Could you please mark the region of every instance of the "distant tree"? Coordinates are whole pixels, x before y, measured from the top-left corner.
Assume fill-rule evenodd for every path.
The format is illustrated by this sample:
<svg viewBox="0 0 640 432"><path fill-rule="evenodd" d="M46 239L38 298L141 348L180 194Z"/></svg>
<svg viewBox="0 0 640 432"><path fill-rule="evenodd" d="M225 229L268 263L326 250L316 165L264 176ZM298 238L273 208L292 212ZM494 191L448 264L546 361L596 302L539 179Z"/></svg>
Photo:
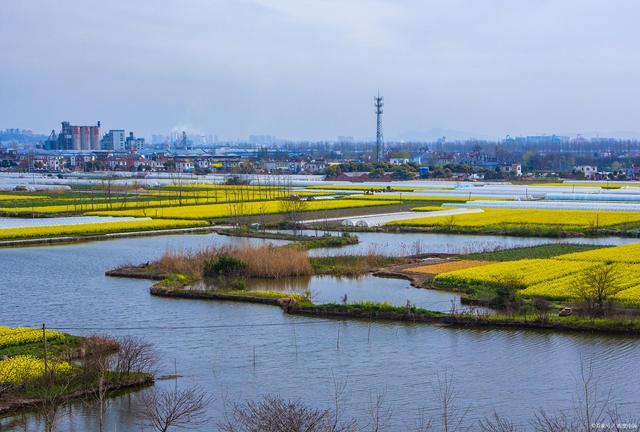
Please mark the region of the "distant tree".
<svg viewBox="0 0 640 432"><path fill-rule="evenodd" d="M581 302L584 306L585 310L590 316L595 317L603 316L612 297L624 289L621 283L621 276L617 264L607 263L597 265L585 269L577 280L573 289L573 293Z"/></svg>

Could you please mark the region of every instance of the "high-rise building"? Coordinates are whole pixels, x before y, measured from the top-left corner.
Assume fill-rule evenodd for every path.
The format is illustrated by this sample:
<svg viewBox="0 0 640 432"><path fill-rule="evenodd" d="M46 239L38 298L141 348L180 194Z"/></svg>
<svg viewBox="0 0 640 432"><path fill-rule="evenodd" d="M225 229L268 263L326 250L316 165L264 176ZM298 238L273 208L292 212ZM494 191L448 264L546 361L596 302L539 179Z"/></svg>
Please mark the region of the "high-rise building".
<svg viewBox="0 0 640 432"><path fill-rule="evenodd" d="M138 137L140 138L135 137L133 132L130 132L129 136L126 139L125 144L125 148L126 150L134 152L142 150L144 147L144 138Z"/></svg>
<svg viewBox="0 0 640 432"><path fill-rule="evenodd" d="M106 134L105 134L102 140L102 149L106 150L123 151L125 150L125 130L111 130Z"/></svg>

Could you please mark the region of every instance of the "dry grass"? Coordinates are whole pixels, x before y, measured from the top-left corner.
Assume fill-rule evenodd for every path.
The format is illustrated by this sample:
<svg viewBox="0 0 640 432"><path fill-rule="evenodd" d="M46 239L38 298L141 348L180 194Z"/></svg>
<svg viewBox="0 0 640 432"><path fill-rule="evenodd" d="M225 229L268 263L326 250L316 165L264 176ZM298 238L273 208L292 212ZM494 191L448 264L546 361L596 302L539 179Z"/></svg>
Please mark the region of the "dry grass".
<svg viewBox="0 0 640 432"><path fill-rule="evenodd" d="M214 261L223 256L231 257L243 262L246 267L245 276L260 278L277 278L291 276L312 275L312 269L307 251L299 248L284 248L267 245L261 246L254 246L248 244L217 247L213 246L194 251L167 251L153 266L162 273L191 275L195 278L202 278L206 263Z"/></svg>
<svg viewBox="0 0 640 432"><path fill-rule="evenodd" d="M493 263L490 261L468 260L452 260L433 264L415 267L407 269L407 271L424 274L436 275L442 273L450 271L458 270L480 266Z"/></svg>

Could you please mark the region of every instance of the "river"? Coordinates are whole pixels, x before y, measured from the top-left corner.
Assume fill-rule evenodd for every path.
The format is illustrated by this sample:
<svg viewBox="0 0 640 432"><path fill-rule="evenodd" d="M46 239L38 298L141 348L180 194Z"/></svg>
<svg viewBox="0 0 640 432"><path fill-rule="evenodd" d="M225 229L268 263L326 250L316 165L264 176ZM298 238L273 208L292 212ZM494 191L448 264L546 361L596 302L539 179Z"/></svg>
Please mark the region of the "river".
<svg viewBox="0 0 640 432"><path fill-rule="evenodd" d="M324 320L285 315L273 306L209 301L180 300L149 296L149 281L105 277L103 272L123 263L137 263L155 259L165 250L197 247L213 242L237 242L246 240L209 234L138 238L65 245L0 250L0 270L4 280L0 287L0 323L4 325L42 325L66 328L77 334L105 333L113 335L133 334L155 344L163 359L159 375L174 373L174 360L181 377L177 385L199 385L215 397L208 410L208 424L192 430L211 431L223 417L225 402L259 398L267 394L278 394L322 408L331 402L334 379L347 384L346 414L365 422L372 395L381 393L392 412L390 430L404 430L422 408L435 414L434 384L439 373L452 373L458 390L458 405L468 411L467 422L472 422L496 410L523 424L536 409L569 410L581 362L590 362L603 390L611 389L622 413L630 416L640 412L640 373L637 368L640 346L636 338L584 334L482 329L456 329L425 325ZM134 412L140 393L132 393L113 400L108 410L107 431L140 431ZM407 281L379 279L350 288L350 296L365 298L361 291L370 289L373 297L401 303L409 290ZM58 430L69 431L96 431L95 408L78 402L66 409ZM426 245L445 243L469 252L477 248L473 244L487 245L487 237L426 235L420 236ZM28 415L26 430L42 430L37 418ZM2 430L25 430L10 427L6 418ZM343 291L336 287L329 297L339 296ZM440 292L442 302L455 296ZM163 380L156 385L161 387L174 384ZM374 237L387 243L390 237Z"/></svg>

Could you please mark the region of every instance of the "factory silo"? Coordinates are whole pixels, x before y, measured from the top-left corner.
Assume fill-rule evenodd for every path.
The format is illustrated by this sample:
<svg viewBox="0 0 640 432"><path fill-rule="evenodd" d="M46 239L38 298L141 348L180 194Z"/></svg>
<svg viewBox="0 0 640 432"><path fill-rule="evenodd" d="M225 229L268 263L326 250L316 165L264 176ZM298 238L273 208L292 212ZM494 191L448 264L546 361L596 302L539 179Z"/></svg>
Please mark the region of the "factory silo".
<svg viewBox="0 0 640 432"><path fill-rule="evenodd" d="M80 136L81 150L89 150L90 148L90 127L88 126L80 126Z"/></svg>
<svg viewBox="0 0 640 432"><path fill-rule="evenodd" d="M75 150L81 150L81 146L80 127L78 126L73 126L71 127L72 131L72 149Z"/></svg>
<svg viewBox="0 0 640 432"><path fill-rule="evenodd" d="M90 146L91 150L100 150L101 146L100 145L100 123L98 120L97 126L91 126L90 129Z"/></svg>

